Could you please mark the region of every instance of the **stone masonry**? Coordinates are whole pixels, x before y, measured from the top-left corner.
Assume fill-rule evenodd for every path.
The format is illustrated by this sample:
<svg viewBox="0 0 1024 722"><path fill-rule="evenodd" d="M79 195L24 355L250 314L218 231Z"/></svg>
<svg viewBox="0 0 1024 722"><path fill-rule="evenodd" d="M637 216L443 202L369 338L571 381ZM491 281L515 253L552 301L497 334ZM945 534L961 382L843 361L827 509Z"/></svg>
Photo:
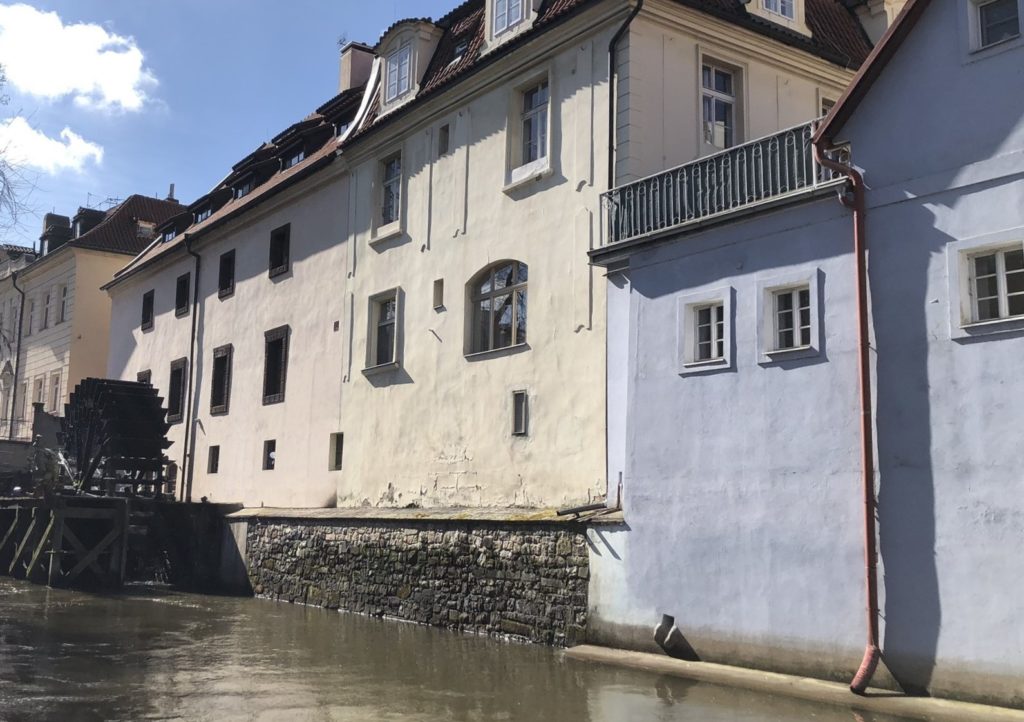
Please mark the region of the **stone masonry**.
<svg viewBox="0 0 1024 722"><path fill-rule="evenodd" d="M583 528L549 525L412 522L306 521L291 519L252 519L248 528L247 545L250 583L257 596L494 635L509 635L544 644L568 647L583 641L587 620L588 552Z"/></svg>

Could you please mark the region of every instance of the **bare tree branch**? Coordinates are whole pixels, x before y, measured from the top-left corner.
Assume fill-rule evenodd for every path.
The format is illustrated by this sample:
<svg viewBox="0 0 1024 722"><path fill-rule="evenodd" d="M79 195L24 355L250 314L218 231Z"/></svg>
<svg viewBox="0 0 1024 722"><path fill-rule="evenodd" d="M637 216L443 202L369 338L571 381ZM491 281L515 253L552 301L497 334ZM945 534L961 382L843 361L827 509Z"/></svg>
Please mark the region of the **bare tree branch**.
<svg viewBox="0 0 1024 722"><path fill-rule="evenodd" d="M0 232L9 231L18 227L22 216L30 212L26 202L35 187L35 181L27 175L24 168L11 159L8 146L0 147ZM2 65L0 65L0 105L7 105L10 99L4 92L6 85L6 76Z"/></svg>

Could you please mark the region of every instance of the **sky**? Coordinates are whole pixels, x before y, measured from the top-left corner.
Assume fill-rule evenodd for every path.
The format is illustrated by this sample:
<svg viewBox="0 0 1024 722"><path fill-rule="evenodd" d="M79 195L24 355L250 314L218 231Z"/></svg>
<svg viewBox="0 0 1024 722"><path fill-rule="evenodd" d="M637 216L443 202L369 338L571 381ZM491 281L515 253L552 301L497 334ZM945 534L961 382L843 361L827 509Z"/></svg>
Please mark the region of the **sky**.
<svg viewBox="0 0 1024 722"><path fill-rule="evenodd" d="M17 227L0 229L0 242L31 245L37 241L45 212L73 215L79 206L109 208L113 200L137 193L165 197L172 182L176 197L187 204L216 185L239 159L337 94L339 39L374 43L392 22L407 17L440 17L462 0L170 0L31 0L25 4L0 2L0 62L6 74L6 105L0 105L0 154L18 163L30 186L23 194L28 210Z"/></svg>

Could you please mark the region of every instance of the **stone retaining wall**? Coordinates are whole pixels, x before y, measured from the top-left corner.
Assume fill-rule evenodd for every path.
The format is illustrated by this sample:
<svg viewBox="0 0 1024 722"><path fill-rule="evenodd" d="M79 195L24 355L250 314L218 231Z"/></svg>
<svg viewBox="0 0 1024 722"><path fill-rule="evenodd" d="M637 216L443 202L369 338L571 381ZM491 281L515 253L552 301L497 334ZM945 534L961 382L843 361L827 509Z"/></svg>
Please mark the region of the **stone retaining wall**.
<svg viewBox="0 0 1024 722"><path fill-rule="evenodd" d="M515 636L546 644L566 647L583 641L587 618L588 550L582 526L451 522L408 522L310 521L260 518L250 520L246 542L249 580L256 596L400 619L479 633Z"/></svg>

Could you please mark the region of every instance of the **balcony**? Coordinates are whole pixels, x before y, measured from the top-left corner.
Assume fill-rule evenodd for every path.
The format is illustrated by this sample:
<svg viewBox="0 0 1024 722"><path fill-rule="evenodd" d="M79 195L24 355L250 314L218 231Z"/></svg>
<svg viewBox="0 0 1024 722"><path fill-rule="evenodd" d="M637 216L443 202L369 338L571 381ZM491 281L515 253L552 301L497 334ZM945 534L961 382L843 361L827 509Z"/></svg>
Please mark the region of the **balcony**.
<svg viewBox="0 0 1024 722"><path fill-rule="evenodd" d="M602 194L602 248L653 237L668 231L696 226L717 218L845 183L845 177L820 166L814 159L812 142L814 123L809 122L726 150L624 185ZM834 153L837 160L848 160L848 152L841 150Z"/></svg>

